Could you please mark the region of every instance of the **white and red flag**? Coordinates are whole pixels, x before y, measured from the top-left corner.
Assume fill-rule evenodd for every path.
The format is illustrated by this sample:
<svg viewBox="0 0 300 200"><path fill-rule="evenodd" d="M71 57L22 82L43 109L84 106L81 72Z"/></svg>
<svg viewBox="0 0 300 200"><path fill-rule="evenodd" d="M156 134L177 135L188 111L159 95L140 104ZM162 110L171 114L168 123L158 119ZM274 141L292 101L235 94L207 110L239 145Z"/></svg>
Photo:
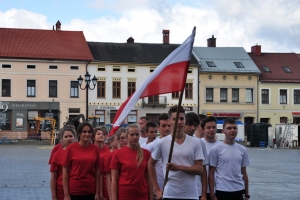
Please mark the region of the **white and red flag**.
<svg viewBox="0 0 300 200"><path fill-rule="evenodd" d="M192 34L162 62L151 74L143 83L121 106L117 112L115 116L113 125L109 135L113 135L119 128L129 113L133 108L139 100L141 98L162 94L182 91L185 87L186 79L193 46L196 29L194 26Z"/></svg>

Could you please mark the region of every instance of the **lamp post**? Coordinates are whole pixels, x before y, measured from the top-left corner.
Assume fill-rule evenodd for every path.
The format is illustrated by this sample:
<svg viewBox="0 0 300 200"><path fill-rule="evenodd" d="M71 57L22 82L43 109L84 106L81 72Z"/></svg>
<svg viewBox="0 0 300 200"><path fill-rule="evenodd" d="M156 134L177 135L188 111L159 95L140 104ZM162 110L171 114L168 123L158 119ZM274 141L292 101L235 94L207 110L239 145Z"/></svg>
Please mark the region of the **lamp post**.
<svg viewBox="0 0 300 200"><path fill-rule="evenodd" d="M95 87L97 83L97 78L95 76L91 79L90 80L91 76L87 71L85 75L85 80L86 84L83 88L81 87L84 79L83 79L80 74L80 77L76 80L78 80L78 82L80 89L85 90L86 90L86 120L88 120L88 90L93 90ZM93 87L90 87L90 84L92 80Z"/></svg>

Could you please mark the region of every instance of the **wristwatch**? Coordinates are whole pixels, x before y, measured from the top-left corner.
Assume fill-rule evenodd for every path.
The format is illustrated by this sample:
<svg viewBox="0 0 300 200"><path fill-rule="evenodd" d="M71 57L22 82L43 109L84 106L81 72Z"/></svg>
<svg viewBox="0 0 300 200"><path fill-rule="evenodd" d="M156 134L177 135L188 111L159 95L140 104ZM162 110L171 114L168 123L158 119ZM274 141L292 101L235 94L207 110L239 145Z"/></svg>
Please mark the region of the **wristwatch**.
<svg viewBox="0 0 300 200"><path fill-rule="evenodd" d="M250 199L250 195L245 195L246 198Z"/></svg>

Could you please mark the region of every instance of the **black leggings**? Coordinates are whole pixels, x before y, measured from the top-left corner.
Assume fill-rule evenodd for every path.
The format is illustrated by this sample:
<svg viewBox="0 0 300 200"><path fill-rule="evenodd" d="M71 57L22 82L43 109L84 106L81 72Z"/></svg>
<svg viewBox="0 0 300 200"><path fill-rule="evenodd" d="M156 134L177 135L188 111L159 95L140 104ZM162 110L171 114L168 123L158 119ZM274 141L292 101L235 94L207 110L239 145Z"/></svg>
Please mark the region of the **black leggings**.
<svg viewBox="0 0 300 200"><path fill-rule="evenodd" d="M219 200L244 200L245 192L245 190L236 191L232 192L228 192L216 190L216 196L218 199Z"/></svg>
<svg viewBox="0 0 300 200"><path fill-rule="evenodd" d="M87 195L70 195L71 199L72 200L94 200L95 198L95 194L89 194Z"/></svg>

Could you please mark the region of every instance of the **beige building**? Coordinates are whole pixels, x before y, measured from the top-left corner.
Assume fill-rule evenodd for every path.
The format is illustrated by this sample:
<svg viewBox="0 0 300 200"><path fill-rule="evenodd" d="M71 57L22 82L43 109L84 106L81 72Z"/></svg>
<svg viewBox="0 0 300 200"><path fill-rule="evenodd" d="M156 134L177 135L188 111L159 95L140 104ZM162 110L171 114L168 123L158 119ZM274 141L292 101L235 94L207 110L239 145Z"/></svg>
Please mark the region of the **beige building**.
<svg viewBox="0 0 300 200"><path fill-rule="evenodd" d="M69 118L77 115L85 111L86 105L86 98L85 91L81 91L78 87L77 77L85 74L87 64L93 59L82 31L61 31L59 20L56 25L56 30L15 29L5 28L0 28L0 86L1 90L0 111L0 137L5 136L11 139L22 138L35 138L37 131L40 127L41 121L34 120L34 117L49 118L55 118L57 123L56 128L62 127L64 122ZM41 137L48 138L49 134L45 132Z"/></svg>
<svg viewBox="0 0 300 200"><path fill-rule="evenodd" d="M217 39L213 37L208 39L208 47L193 47L193 54L200 64L199 81L199 96L200 106L199 113L209 116L213 116L217 118L217 120L222 120L231 117L245 125L244 130L246 135L252 123L257 122L258 116L258 108L257 99L258 89L257 87L260 71L244 49L240 47L215 47L215 45L210 46L212 40Z"/></svg>

